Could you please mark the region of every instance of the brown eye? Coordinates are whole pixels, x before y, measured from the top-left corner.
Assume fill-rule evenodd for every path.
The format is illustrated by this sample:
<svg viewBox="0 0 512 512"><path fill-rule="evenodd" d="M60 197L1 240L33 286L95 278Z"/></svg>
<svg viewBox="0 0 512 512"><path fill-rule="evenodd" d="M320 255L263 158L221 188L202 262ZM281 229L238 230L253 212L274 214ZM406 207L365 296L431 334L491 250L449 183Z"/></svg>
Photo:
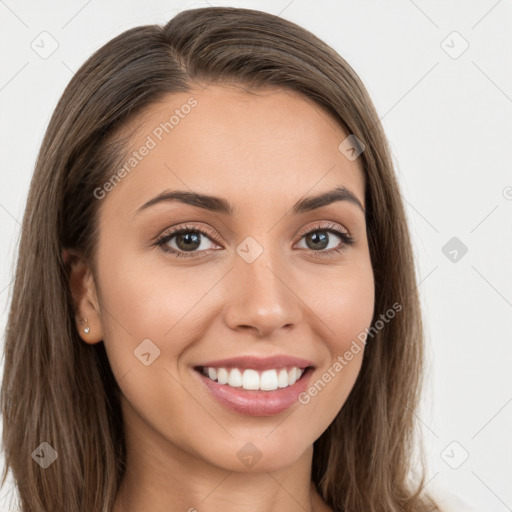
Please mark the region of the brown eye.
<svg viewBox="0 0 512 512"><path fill-rule="evenodd" d="M302 248L308 249L314 252L331 254L332 252L337 253L344 250L349 246L353 246L355 242L348 232L343 231L335 224L330 223L327 226L323 225L318 226L313 229L302 234L301 241L304 239L305 244Z"/></svg>
<svg viewBox="0 0 512 512"><path fill-rule="evenodd" d="M211 241L212 236L208 233L196 227L190 227L186 226L174 230L169 233L165 234L156 241L155 245L159 246L163 251L170 253L174 256L179 257L198 257L200 253L207 252L210 248L207 241L209 240L211 245L217 245Z"/></svg>
<svg viewBox="0 0 512 512"><path fill-rule="evenodd" d="M322 250L327 247L330 240L327 231L315 231L306 235L305 240L306 238L306 243L308 247L314 250Z"/></svg>
<svg viewBox="0 0 512 512"><path fill-rule="evenodd" d="M175 234L172 238L176 238L176 244L180 250L188 251L192 251L200 247L201 242L200 237L201 239L201 234L197 232L187 232Z"/></svg>

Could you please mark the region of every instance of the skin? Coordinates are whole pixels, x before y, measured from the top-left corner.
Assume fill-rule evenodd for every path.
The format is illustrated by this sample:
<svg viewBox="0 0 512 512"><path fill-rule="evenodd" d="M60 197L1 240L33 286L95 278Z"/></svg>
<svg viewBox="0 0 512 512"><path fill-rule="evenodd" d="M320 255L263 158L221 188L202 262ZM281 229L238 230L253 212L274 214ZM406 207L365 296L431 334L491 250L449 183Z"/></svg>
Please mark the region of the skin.
<svg viewBox="0 0 512 512"><path fill-rule="evenodd" d="M299 199L345 185L364 205L364 181L358 160L349 161L337 148L347 136L333 118L316 104L294 92L280 89L267 89L251 95L238 86L211 86L169 96L146 110L127 130L137 127L130 150L138 150L152 131L193 96L198 103L101 202L96 274L84 260L74 264L71 283L77 306L77 326L84 343L104 342L112 369L122 391L122 407L127 443L127 470L113 512L167 512L171 510L209 512L330 511L311 482L313 443L323 433L342 408L361 368L363 349L306 405L296 403L282 414L252 417L228 410L205 391L192 368L200 362L243 354L267 355L286 354L310 359L316 367L310 383L314 383L371 323L374 305L374 282L363 211L349 201L338 201L307 213L291 214L292 205ZM137 208L166 189L190 191L223 197L237 208L233 217L177 202L158 203L135 216ZM200 235L201 245L190 258L178 258L151 244L156 237L183 225L209 230L215 237ZM338 254L331 251L344 241L329 232L329 247L317 249L301 233L326 231L317 225L328 222L349 233L356 242ZM237 246L250 235L263 247L263 253L250 264L236 253ZM143 365L133 352L144 339L151 339L161 353L149 366ZM241 463L236 454L248 441L256 446L262 458L250 468ZM166 245L184 251L176 237ZM89 333L85 335L83 318L87 318Z"/></svg>

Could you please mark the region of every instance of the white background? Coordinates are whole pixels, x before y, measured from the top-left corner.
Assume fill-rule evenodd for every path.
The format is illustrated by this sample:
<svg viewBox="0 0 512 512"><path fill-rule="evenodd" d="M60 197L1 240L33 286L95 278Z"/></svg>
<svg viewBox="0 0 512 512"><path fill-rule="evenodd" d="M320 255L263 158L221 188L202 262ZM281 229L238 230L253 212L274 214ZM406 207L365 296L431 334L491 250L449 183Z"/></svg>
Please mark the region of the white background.
<svg viewBox="0 0 512 512"><path fill-rule="evenodd" d="M452 510L512 511L512 389L510 371L512 360L512 172L510 147L512 142L512 6L511 0L428 2L424 0L368 1L310 1L303 0L210 2L190 1L28 1L0 0L0 140L2 145L0 183L0 331L3 342L18 236L35 158L54 107L71 76L92 52L122 31L140 24L164 23L183 9L213 5L228 5L265 10L295 22L322 38L344 57L361 77L375 104L391 146L413 236L428 345L429 371L422 410L418 414L423 430L429 467L428 490L451 495ZM454 236L469 249L463 257L459 249L455 263L441 249ZM7 511L13 499L12 486L6 484L0 493L0 512ZM30 45L52 47L47 31L58 44L56 51L44 60Z"/></svg>

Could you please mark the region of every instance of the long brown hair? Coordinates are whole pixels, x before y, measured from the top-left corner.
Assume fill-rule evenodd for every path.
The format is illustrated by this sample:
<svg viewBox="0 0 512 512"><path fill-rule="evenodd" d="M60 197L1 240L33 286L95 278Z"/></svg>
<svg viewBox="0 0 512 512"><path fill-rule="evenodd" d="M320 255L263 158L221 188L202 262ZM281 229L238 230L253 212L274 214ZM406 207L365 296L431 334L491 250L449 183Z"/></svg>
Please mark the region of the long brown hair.
<svg viewBox="0 0 512 512"><path fill-rule="evenodd" d="M416 465L413 421L420 388L423 353L423 336L412 249L405 214L387 142L371 99L354 70L330 47L306 30L277 16L250 9L214 7L182 11L164 26L150 25L129 29L104 45L83 64L63 93L50 122L38 156L24 214L18 258L6 332L4 372L1 392L5 462L2 486L10 469L13 473L23 512L59 511L73 512L110 511L124 471L126 452L118 386L111 371L103 343L91 345L82 342L76 329L74 306L69 287L69 263L63 260L62 248L73 248L86 256L94 269L99 203L93 192L110 178L122 158L128 139L119 137L120 129L143 110L171 93L190 91L195 84L231 83L254 89L271 86L296 90L336 117L346 134L353 134L366 145L360 159L365 181L366 226L375 281L375 320L395 302L402 306L400 313L368 340L360 373L349 397L337 417L314 444L312 478L324 500L335 509L353 512L415 512L438 509L421 491L423 473L413 480L409 474ZM33 453L44 441L56 450L59 458L45 470L34 462Z"/></svg>

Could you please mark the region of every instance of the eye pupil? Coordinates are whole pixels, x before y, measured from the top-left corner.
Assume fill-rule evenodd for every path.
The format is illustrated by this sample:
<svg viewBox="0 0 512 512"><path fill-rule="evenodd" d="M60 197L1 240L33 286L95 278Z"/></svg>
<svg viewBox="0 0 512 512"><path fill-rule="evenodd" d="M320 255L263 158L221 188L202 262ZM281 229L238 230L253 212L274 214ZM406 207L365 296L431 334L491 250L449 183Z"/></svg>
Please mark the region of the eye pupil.
<svg viewBox="0 0 512 512"><path fill-rule="evenodd" d="M196 232L187 232L185 233L176 235L176 243L180 250L191 251L198 248L200 245L200 233ZM181 246L182 242L185 245Z"/></svg>
<svg viewBox="0 0 512 512"><path fill-rule="evenodd" d="M320 231L316 231L312 233L311 233L306 236L306 240L312 242L313 244L313 249L322 249L328 246L328 235L324 232ZM314 245L318 243L320 243L320 247Z"/></svg>

